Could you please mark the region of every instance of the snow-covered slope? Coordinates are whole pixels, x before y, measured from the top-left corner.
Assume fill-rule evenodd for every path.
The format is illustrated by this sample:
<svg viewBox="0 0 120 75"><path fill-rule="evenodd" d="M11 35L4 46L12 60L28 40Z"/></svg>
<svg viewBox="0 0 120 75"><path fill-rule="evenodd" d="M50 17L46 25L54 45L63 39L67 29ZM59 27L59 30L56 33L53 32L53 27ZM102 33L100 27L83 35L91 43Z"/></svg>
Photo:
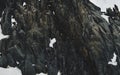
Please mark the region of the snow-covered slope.
<svg viewBox="0 0 120 75"><path fill-rule="evenodd" d="M96 5L100 7L103 12L104 10L105 12L106 8L113 7L115 3L119 8L120 6L120 0L89 0L92 2Z"/></svg>

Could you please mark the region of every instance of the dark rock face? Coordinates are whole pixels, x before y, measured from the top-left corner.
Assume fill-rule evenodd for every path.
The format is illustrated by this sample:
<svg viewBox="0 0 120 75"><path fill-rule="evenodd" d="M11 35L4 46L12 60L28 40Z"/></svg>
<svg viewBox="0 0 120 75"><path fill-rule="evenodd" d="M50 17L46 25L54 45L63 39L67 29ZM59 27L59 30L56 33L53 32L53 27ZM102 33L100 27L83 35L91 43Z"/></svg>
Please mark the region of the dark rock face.
<svg viewBox="0 0 120 75"><path fill-rule="evenodd" d="M104 19L100 16L102 15L100 8L96 6L88 0L33 0L7 0L7 2L2 2L3 6L2 7L0 3L0 15L2 16L1 25L2 32L4 35L8 35L11 37L4 39L0 40L0 50L1 54L0 61L0 66L6 68L8 65L13 67L17 66L21 70L23 75L34 75L37 73L42 73L40 72L46 73L49 75L57 75L58 71L60 71L62 75L120 75L120 59L119 61L120 53L120 26L120 13L118 8L115 4L115 6L113 9L109 8L107 10L104 14L108 16L109 18L109 23ZM114 51L117 55L117 61L118 65L114 66L109 64L108 63L113 56ZM57 42L55 43L53 48L49 46L50 40L50 39L55 38L56 38ZM15 19L17 23L14 23L10 20L13 18ZM24 1L27 4L23 5ZM2 14L3 10L5 12ZM2 0L0 1L5 1L6 0Z"/></svg>

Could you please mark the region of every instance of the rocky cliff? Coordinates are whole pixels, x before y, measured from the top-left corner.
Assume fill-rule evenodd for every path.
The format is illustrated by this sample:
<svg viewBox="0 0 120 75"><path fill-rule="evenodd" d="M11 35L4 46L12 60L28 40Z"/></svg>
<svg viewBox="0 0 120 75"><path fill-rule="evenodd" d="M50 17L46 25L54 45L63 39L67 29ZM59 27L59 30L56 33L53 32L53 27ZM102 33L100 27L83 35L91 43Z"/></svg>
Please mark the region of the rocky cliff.
<svg viewBox="0 0 120 75"><path fill-rule="evenodd" d="M0 50L1 54L0 61L0 66L6 68L7 68L8 65L13 67L17 66L22 72L23 75L34 75L37 73L46 73L49 75L57 75L58 71L60 71L62 75L120 75L120 59L119 61L120 53L120 13L118 7L115 5L113 9L109 8L105 12L101 12L101 9L92 3L88 0L1 0L2 5L0 5L0 14L2 17L1 21L1 25L2 33L5 35L9 35L9 38L7 38L0 40ZM111 60L112 56L113 58L113 53L117 53L117 65L115 66L107 63ZM52 39L54 38L56 39L56 43L51 47L49 46L50 40L51 39ZM103 14L109 17L109 22L108 22L103 18L100 16ZM16 20L16 22L12 22L12 19Z"/></svg>

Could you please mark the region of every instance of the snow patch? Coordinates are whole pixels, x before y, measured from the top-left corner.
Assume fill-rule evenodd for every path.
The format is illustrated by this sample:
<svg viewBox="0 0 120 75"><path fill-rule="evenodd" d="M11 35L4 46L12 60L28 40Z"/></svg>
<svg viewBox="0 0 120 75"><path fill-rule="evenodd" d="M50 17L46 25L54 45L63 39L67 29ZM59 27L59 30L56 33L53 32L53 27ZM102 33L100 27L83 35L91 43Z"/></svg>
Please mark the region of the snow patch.
<svg viewBox="0 0 120 75"><path fill-rule="evenodd" d="M50 39L49 47L52 47L53 49L53 46L56 42L56 38L52 38L54 39Z"/></svg>
<svg viewBox="0 0 120 75"><path fill-rule="evenodd" d="M15 25L17 25L17 20L16 22L15 18L12 17L11 21L12 23L12 27Z"/></svg>
<svg viewBox="0 0 120 75"><path fill-rule="evenodd" d="M39 73L41 74L35 74L38 75L48 75L44 73Z"/></svg>
<svg viewBox="0 0 120 75"><path fill-rule="evenodd" d="M6 35L2 34L1 24L0 27L0 40L5 38L9 38L9 35Z"/></svg>
<svg viewBox="0 0 120 75"><path fill-rule="evenodd" d="M59 70L57 75L61 75L60 71Z"/></svg>
<svg viewBox="0 0 120 75"><path fill-rule="evenodd" d="M26 4L26 2L23 2L23 6L27 5Z"/></svg>
<svg viewBox="0 0 120 75"><path fill-rule="evenodd" d="M15 18L12 18L11 20L12 22L16 22Z"/></svg>
<svg viewBox="0 0 120 75"><path fill-rule="evenodd" d="M20 64L18 63L20 62L16 61L17 64Z"/></svg>
<svg viewBox="0 0 120 75"><path fill-rule="evenodd" d="M9 38L9 35L6 35L2 34L1 24L0 25L0 40L5 38ZM1 23L1 18L0 17L0 21Z"/></svg>
<svg viewBox="0 0 120 75"><path fill-rule="evenodd" d="M22 75L21 71L17 68L16 67L14 68L15 67L4 68L0 67L0 75Z"/></svg>
<svg viewBox="0 0 120 75"><path fill-rule="evenodd" d="M109 22L108 17L109 16L101 15L107 22Z"/></svg>
<svg viewBox="0 0 120 75"><path fill-rule="evenodd" d="M114 58L110 59L112 60L107 63L110 64L114 66L117 66L117 60L116 62L117 56L114 52L113 57Z"/></svg>

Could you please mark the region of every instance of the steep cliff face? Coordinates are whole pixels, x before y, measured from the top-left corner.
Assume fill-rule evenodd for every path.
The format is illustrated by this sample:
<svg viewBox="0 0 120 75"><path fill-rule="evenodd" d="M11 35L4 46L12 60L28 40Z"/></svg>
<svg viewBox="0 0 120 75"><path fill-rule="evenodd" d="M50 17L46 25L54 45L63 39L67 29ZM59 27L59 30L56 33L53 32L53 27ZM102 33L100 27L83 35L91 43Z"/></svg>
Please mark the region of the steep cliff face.
<svg viewBox="0 0 120 75"><path fill-rule="evenodd" d="M0 6L0 12L5 12L2 14L1 25L2 32L4 35L8 35L11 37L4 39L3 38L0 42L0 50L1 54L0 61L0 66L6 68L8 65L13 67L17 66L21 70L23 75L34 75L37 73L42 73L40 72L46 73L49 75L57 75L58 71L60 71L62 75L119 75L120 73L119 63L120 51L119 52L120 46L120 42L119 35L120 31L119 27L120 23L120 14L116 4L113 10L111 9L107 9L106 13L101 13L101 12L100 8L96 6L88 0L25 0L27 1L21 0L7 0L7 3L3 2L5 6L4 7ZM112 59L114 51L117 55L117 66L114 66L107 63ZM101 17L102 14L109 16L109 24L106 20ZM53 45L53 47L48 44L50 44L50 40L54 38L56 41ZM12 20L13 19L17 22L13 22Z"/></svg>

